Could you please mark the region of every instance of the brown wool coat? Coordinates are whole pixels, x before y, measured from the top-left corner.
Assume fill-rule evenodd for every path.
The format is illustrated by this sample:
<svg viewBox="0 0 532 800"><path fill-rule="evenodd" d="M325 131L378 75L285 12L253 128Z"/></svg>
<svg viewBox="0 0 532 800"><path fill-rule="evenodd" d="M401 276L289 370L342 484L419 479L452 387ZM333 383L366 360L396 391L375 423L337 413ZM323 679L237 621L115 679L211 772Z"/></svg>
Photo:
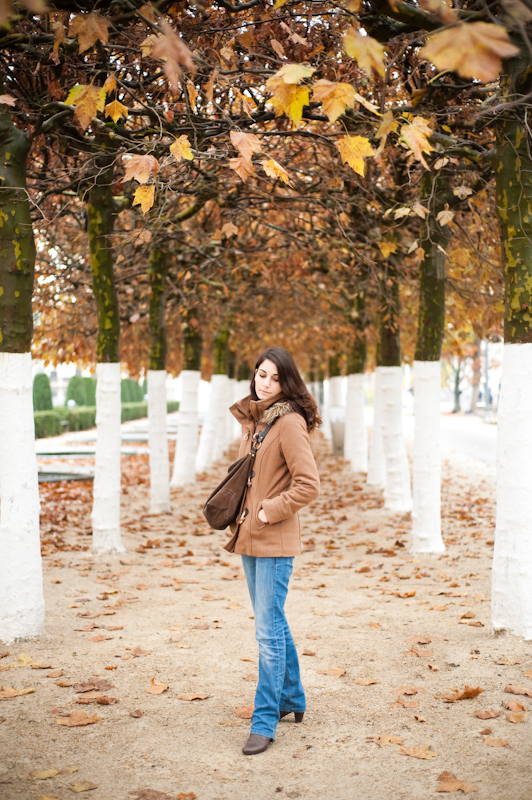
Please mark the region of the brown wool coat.
<svg viewBox="0 0 532 800"><path fill-rule="evenodd" d="M230 526L234 535L225 548L231 552L258 557L293 557L301 552L300 526L297 512L318 497L320 489L319 475L311 449L305 419L293 410L280 393L266 401L254 401L248 396L231 407L230 411L242 425L242 437L239 453L239 459L250 452L253 432L264 430L272 419L278 417L257 453L254 466L254 476L246 498L247 515L241 524ZM257 516L263 507L269 524L261 522Z"/></svg>

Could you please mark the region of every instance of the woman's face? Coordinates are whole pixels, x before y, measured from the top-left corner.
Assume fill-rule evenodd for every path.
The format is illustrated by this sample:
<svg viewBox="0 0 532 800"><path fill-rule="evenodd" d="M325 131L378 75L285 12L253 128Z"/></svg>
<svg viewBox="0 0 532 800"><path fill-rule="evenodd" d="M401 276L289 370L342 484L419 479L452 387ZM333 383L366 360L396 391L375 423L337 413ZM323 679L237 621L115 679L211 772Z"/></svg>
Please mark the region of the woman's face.
<svg viewBox="0 0 532 800"><path fill-rule="evenodd" d="M259 400L265 400L277 394L281 391L278 374L278 367L271 361L268 358L259 365L255 373L255 390Z"/></svg>

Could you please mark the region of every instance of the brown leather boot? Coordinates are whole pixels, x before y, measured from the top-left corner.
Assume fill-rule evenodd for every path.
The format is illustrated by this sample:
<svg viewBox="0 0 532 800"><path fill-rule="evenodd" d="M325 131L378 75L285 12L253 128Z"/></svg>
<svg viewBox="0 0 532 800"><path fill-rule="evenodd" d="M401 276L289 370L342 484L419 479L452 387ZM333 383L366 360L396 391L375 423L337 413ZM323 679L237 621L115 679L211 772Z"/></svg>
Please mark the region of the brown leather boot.
<svg viewBox="0 0 532 800"><path fill-rule="evenodd" d="M243 754L248 755L252 755L260 753L267 749L272 740L270 737L251 733L247 741L242 749Z"/></svg>

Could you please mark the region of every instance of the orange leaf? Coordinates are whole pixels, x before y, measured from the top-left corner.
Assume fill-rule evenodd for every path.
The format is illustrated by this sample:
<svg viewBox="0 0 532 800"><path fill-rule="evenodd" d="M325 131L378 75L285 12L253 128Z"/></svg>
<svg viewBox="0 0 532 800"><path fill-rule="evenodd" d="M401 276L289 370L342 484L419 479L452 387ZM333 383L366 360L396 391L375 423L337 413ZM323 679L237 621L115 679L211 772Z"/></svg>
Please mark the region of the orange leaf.
<svg viewBox="0 0 532 800"><path fill-rule="evenodd" d="M261 142L255 134L248 134L238 131L232 130L230 133L230 138L233 145L240 153L243 158L249 161L251 161L253 154L261 151Z"/></svg>
<svg viewBox="0 0 532 800"><path fill-rule="evenodd" d="M197 693L192 693L188 694L180 694L179 697L182 700L186 701L203 700L207 699L210 695L201 694Z"/></svg>
<svg viewBox="0 0 532 800"><path fill-rule="evenodd" d="M229 164L230 168L234 170L241 178L245 182L249 176L253 174L254 172L253 166L252 162L248 160L241 156L242 157L234 158L230 159Z"/></svg>
<svg viewBox="0 0 532 800"><path fill-rule="evenodd" d="M251 705L246 707L241 707L233 710L233 713L238 717L242 719L251 719L254 711L254 707L255 706Z"/></svg>
<svg viewBox="0 0 532 800"><path fill-rule="evenodd" d="M347 55L355 59L363 70L371 77L373 72L383 77L385 76L384 55L384 47L375 39L370 36L363 35L353 27L349 27L344 38L344 48Z"/></svg>
<svg viewBox="0 0 532 800"><path fill-rule="evenodd" d="M182 39L171 27L166 21L161 20L160 25L163 34L157 37L151 50L151 56L165 61L165 74L172 89L179 89L179 78L181 74L181 67L184 67L195 73L195 68L191 51Z"/></svg>
<svg viewBox="0 0 532 800"><path fill-rule="evenodd" d="M72 727L82 726L95 723L103 719L96 714L90 716L81 710L72 711L69 716L65 717L56 718L57 724Z"/></svg>
<svg viewBox="0 0 532 800"><path fill-rule="evenodd" d="M150 682L150 686L144 690L148 693L157 695L161 694L167 690L169 686L161 682L156 682L154 676Z"/></svg>
<svg viewBox="0 0 532 800"><path fill-rule="evenodd" d="M127 181L134 179L142 184L146 184L152 175L155 177L159 170L159 163L154 156L148 154L146 155L136 155L132 156L127 159L124 180Z"/></svg>
<svg viewBox="0 0 532 800"><path fill-rule="evenodd" d="M474 715L478 718L484 720L498 717L501 713L500 711L496 711L493 709L488 710L484 711L475 710Z"/></svg>
<svg viewBox="0 0 532 800"><path fill-rule="evenodd" d="M495 747L495 748L507 746L509 744L508 740L503 739L499 738L484 738L484 744L490 747Z"/></svg>
<svg viewBox="0 0 532 800"><path fill-rule="evenodd" d="M138 187L135 192L132 206L140 205L143 213L145 214L154 204L154 194L155 188L154 183L150 185L143 185Z"/></svg>
<svg viewBox="0 0 532 800"><path fill-rule="evenodd" d="M108 30L109 24L107 20L95 13L87 14L76 14L70 23L69 28L69 35L74 36L78 35L79 51L80 54L91 48L97 41L108 42Z"/></svg>

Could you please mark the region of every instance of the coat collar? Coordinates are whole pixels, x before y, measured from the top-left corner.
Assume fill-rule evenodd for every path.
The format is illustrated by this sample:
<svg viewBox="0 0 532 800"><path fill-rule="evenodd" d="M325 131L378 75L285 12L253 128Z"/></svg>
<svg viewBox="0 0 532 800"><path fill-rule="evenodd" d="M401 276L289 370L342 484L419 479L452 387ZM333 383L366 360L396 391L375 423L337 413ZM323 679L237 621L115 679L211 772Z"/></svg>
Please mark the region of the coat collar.
<svg viewBox="0 0 532 800"><path fill-rule="evenodd" d="M231 406L229 410L241 424L247 421L259 422L264 411L274 404L285 399L281 392L266 400L254 401L250 395Z"/></svg>

